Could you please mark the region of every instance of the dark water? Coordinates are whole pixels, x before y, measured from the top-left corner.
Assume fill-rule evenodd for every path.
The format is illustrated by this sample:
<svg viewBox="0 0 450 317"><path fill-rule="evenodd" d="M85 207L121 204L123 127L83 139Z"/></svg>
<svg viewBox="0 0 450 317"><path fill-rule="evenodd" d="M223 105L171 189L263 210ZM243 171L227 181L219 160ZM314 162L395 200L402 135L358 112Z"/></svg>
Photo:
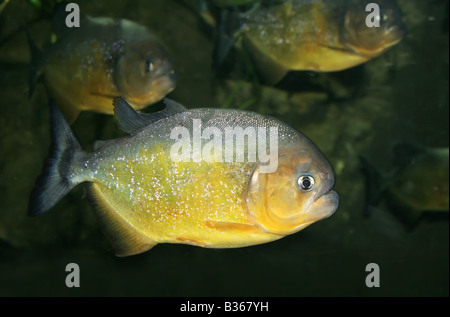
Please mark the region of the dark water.
<svg viewBox="0 0 450 317"><path fill-rule="evenodd" d="M448 33L448 3L444 1L399 1L408 32L403 41L381 56L359 67L332 74L292 73L274 88L261 86L255 92L248 80L248 74L243 66L234 66L239 53L234 52L228 63L234 67L232 72L223 71L216 76L211 70L212 36L191 8L195 1L78 1L82 11L91 15L128 18L147 26L165 43L174 58L178 81L177 87L169 96L190 108L227 106L237 108L246 103L250 104L248 109L276 117L296 128L314 141L334 167L336 174L336 190L340 196L340 207L332 217L312 225L301 232L272 243L240 249L214 250L181 245L159 245L147 253L127 258L116 258L94 219L84 188L80 185L46 215L31 219L26 217L28 196L40 171L49 146L47 98L43 84L38 86L32 98L28 99L28 69L29 55L24 28L28 27L38 43L44 43L51 31L46 8L38 9L25 0L17 0L9 4L0 15L0 253L0 296L26 295L80 296L86 295L204 296L449 296L449 216L425 218L413 230L407 231L388 206L382 203L369 219L364 217L364 178L359 166L358 155L365 155L380 168L389 169L393 158L392 145L405 139L429 147L449 147L449 118L448 72L449 56ZM88 149L94 140L120 136L113 117L83 112L73 127L82 145ZM78 263L81 274L81 288L67 288L65 267L68 263ZM377 263L380 269L380 288L368 288L365 283L367 263ZM256 94L260 99L255 104L250 102Z"/></svg>

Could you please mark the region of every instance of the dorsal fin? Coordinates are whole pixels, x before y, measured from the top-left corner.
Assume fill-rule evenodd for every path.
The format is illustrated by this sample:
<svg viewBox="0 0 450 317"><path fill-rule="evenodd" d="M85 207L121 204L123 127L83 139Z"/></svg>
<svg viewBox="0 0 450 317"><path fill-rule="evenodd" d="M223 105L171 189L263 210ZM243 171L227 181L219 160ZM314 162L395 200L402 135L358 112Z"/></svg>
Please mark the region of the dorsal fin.
<svg viewBox="0 0 450 317"><path fill-rule="evenodd" d="M118 120L119 128L125 132L130 134L139 129L162 119L170 116L174 114L186 111L185 107L178 103L169 99L163 99L166 106L163 110L153 113L142 113L135 110L121 97L117 97L113 99L114 112Z"/></svg>

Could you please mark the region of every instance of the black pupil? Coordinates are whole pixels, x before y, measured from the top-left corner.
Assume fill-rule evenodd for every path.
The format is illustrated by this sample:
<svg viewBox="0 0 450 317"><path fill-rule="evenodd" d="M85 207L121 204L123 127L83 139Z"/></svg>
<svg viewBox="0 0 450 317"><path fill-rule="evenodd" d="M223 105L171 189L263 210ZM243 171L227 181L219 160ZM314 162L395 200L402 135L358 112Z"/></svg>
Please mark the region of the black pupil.
<svg viewBox="0 0 450 317"><path fill-rule="evenodd" d="M302 185L304 189L309 189L311 186L311 182L308 178L304 178L302 181Z"/></svg>

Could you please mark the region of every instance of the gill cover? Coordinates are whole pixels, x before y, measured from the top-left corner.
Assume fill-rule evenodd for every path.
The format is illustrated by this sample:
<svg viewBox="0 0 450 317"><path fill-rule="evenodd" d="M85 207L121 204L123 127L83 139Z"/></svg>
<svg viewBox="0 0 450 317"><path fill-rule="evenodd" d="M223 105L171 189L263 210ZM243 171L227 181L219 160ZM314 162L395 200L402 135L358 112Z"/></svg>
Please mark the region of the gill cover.
<svg viewBox="0 0 450 317"><path fill-rule="evenodd" d="M311 165L309 158L299 155L298 151L294 149L283 153L279 153L278 170L273 173L261 173L260 164L256 165L248 185L244 200L247 213L248 220L263 228L265 230L275 234L286 235L299 231L308 225L322 218L308 212L308 210L313 203L317 192L317 187L308 191L302 191L297 185L297 181L300 176L296 174L305 174ZM301 165L301 171L298 170Z"/></svg>

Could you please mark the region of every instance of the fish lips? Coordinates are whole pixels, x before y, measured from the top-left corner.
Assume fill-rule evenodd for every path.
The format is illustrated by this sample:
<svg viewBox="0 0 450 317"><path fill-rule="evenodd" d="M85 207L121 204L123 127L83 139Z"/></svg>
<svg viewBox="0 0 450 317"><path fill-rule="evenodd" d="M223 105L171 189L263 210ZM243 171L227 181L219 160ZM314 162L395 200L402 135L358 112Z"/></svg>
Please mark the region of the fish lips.
<svg viewBox="0 0 450 317"><path fill-rule="evenodd" d="M314 221L316 221L327 218L333 214L337 210L339 203L339 195L332 189L334 185L334 174L331 170L331 167L329 167L330 171L328 173L320 172L319 175L321 179L322 183L322 188L317 192L312 201L308 209L309 214L313 215Z"/></svg>
<svg viewBox="0 0 450 317"><path fill-rule="evenodd" d="M339 203L339 195L333 190L329 190L328 192L320 196L313 202L308 210L310 212L314 215L315 221L327 218L334 214L338 207Z"/></svg>
<svg viewBox="0 0 450 317"><path fill-rule="evenodd" d="M161 94L166 94L172 91L176 86L177 78L175 73L173 69L171 69L154 79L152 85L159 88L159 90L163 93Z"/></svg>
<svg viewBox="0 0 450 317"><path fill-rule="evenodd" d="M146 106L154 103L159 101L172 91L175 89L177 79L174 70L171 68L167 68L167 71L161 72L158 76L153 78L151 83L150 88L147 93L143 99L140 103Z"/></svg>

